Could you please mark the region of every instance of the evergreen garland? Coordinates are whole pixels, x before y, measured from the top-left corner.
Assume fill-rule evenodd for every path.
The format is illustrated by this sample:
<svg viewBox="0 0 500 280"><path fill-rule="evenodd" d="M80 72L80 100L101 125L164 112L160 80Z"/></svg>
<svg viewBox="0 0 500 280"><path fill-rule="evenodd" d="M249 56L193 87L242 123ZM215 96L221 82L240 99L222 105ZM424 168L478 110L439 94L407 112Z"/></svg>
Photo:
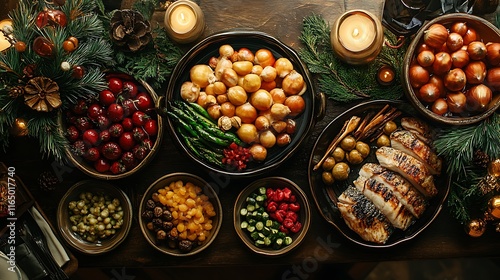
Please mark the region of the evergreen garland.
<svg viewBox="0 0 500 280"><path fill-rule="evenodd" d="M313 15L304 18L303 23L303 30L299 39L306 47L298 51L301 58L306 64L311 72L319 75L318 79L319 89L323 92L330 98L335 101L344 103L368 99L398 99L402 97L403 89L400 80L400 75L407 44L397 49L384 46L378 57L372 62L367 65L358 66L346 64L338 58L333 52L330 39L330 26L320 15ZM376 83L376 75L379 67L385 64L391 66L395 69L396 75L393 85L388 86L382 86ZM391 45L395 45L397 40L393 34L385 32L386 39Z"/></svg>
<svg viewBox="0 0 500 280"><path fill-rule="evenodd" d="M479 184L488 174L487 169L482 166L475 165L475 154L478 151L485 154L490 160L500 158L500 145L498 145L500 137L500 114L494 113L491 117L477 124L464 127L453 127L443 128L439 133L434 143L436 149L440 156L442 156L447 163L447 173L452 179L452 185L448 199L448 205L452 214L460 223L465 223L479 214L484 213L486 203L488 196L480 190Z"/></svg>
<svg viewBox="0 0 500 280"><path fill-rule="evenodd" d="M54 156L56 160L62 160L64 156L64 151L68 144L64 136L58 129L58 117L62 110L71 107L79 98L88 99L97 96L98 92L106 88L106 83L102 70L113 66L113 51L108 40L103 39L107 33L101 20L96 12L98 7L103 7L102 1L88 0L68 0L60 7L50 2L41 0L37 1L20 0L17 8L8 13L13 23L13 30L12 35L15 42L24 42L27 50L20 52L12 47L0 53L0 147L4 150L8 147L10 130L16 118L24 119L28 125L28 136L38 138L41 152L43 156ZM56 83L59 88L58 92L62 105L46 112L33 110L25 103L23 90L30 80L39 77L46 77ZM61 10L67 18L67 24L63 26L57 24L39 27L35 24L38 14L45 10ZM35 51L33 44L36 37L43 37L53 44L53 55L49 57L40 56ZM79 43L77 48L70 53L63 50L63 42L71 36L77 37ZM63 70L61 66L62 62L67 62L71 66L81 66L84 70L84 74L81 78L72 76L72 70ZM12 94L15 89L19 89L19 95Z"/></svg>

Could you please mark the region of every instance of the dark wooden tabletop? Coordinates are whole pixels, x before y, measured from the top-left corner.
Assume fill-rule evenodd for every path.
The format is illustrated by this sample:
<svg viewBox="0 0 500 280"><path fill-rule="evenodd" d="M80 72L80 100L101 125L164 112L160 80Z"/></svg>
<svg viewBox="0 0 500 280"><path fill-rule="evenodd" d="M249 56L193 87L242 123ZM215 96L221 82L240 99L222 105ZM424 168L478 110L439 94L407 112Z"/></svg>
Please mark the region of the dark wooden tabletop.
<svg viewBox="0 0 500 280"><path fill-rule="evenodd" d="M252 179L232 179L229 186L220 190L219 195L222 204L224 217L221 229L216 239L207 250L195 256L182 258L168 256L158 252L147 243L142 235L136 216L129 235L121 245L111 252L97 256L87 256L75 252L80 267L118 267L197 266L263 264L301 265L319 263L348 263L370 261L449 258L500 257L500 244L497 233L491 228L481 238L471 238L464 231L463 227L451 217L445 205L443 210L435 221L416 238L388 249L369 249L352 243L346 239L332 226L324 220L313 202L308 183L307 170L309 155L318 135L332 119L352 105L338 105L328 100L326 116L315 125L307 139L303 142L298 151L280 167L258 178L271 175L287 177L297 183L306 193L311 202L312 218L310 229L303 243L293 251L283 256L272 259L255 254L248 250L235 233L232 220L233 203L238 194ZM200 5L205 14L207 27L205 31L206 36L218 31L235 28L251 28L271 34L296 50L301 47L298 37L302 28L302 18L312 14L319 14L331 23L343 10L343 1L304 0L286 1L255 0L251 1L211 0L201 0ZM18 138L13 141L7 153L0 153L0 160L8 166L14 166L17 174L30 189L47 216L55 223L57 205L64 192L73 184L88 177L75 168L68 168L56 190L51 193L42 192L37 186L36 179L40 173L55 163L50 159L41 158L36 140L25 138ZM149 165L129 178L111 182L125 189L131 198L136 210L142 193L150 184L163 175L173 172L188 172L196 174L209 181L213 180L208 173L198 167L185 155L180 152L173 143L170 135L165 134L161 149ZM351 1L359 4L360 8L368 8L368 1ZM164 12L158 11L155 15L155 19L162 20ZM123 7L129 6L131 1L123 1Z"/></svg>

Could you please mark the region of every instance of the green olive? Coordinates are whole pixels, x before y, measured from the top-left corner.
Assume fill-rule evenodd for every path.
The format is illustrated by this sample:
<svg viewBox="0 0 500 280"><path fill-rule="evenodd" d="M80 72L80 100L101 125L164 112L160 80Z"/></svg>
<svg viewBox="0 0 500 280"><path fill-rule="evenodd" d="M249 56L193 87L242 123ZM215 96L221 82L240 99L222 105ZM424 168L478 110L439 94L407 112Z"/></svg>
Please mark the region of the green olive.
<svg viewBox="0 0 500 280"><path fill-rule="evenodd" d="M325 160L322 165L323 170L328 171L330 171L332 169L336 162L333 156L328 156Z"/></svg>
<svg viewBox="0 0 500 280"><path fill-rule="evenodd" d="M340 180L345 180L348 178L350 170L350 168L348 164L344 162L340 162L336 164L335 165L332 170L332 174L334 179L337 180L342 181Z"/></svg>
<svg viewBox="0 0 500 280"><path fill-rule="evenodd" d="M393 121L388 121L384 126L383 130L384 134L389 135L394 131L397 129L397 124Z"/></svg>
<svg viewBox="0 0 500 280"><path fill-rule="evenodd" d="M332 173L328 171L324 171L323 173L322 171L322 179L325 184L329 185L333 184L335 180L334 179Z"/></svg>
<svg viewBox="0 0 500 280"><path fill-rule="evenodd" d="M344 160L345 156L345 152L342 148L338 147L336 147L332 153L332 155L336 162L340 162L340 161Z"/></svg>
<svg viewBox="0 0 500 280"><path fill-rule="evenodd" d="M346 136L342 141L341 140L340 147L346 151L350 151L355 148L356 143L356 139L353 136L349 135L350 136Z"/></svg>
<svg viewBox="0 0 500 280"><path fill-rule="evenodd" d="M389 146L391 145L389 136L388 136L384 134L382 135L377 139L376 144L378 147Z"/></svg>
<svg viewBox="0 0 500 280"><path fill-rule="evenodd" d="M360 141L359 140L356 144L356 148L355 149L360 153L363 158L365 158L369 155L370 151L370 146L364 142Z"/></svg>
<svg viewBox="0 0 500 280"><path fill-rule="evenodd" d="M354 149L347 154L347 161L352 164L360 164L363 160L364 159L362 155L358 150Z"/></svg>

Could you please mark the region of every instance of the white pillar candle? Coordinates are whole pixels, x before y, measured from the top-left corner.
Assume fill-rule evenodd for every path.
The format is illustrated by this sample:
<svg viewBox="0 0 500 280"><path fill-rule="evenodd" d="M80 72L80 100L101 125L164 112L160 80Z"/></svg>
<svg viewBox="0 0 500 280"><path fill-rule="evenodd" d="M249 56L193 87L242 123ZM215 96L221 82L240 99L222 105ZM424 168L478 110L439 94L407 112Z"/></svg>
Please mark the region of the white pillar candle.
<svg viewBox="0 0 500 280"><path fill-rule="evenodd" d="M334 23L331 30L331 41L334 52L344 61L351 64L364 64L374 60L381 50L383 45L384 40L383 27L380 20L373 14L364 10L350 10L341 15Z"/></svg>
<svg viewBox="0 0 500 280"><path fill-rule="evenodd" d="M204 14L197 4L188 0L179 0L170 4L167 8L164 20L165 28L171 39L179 43L188 43L193 41L200 37L203 32L205 27Z"/></svg>
<svg viewBox="0 0 500 280"><path fill-rule="evenodd" d="M174 7L171 13L170 18L170 25L173 31L180 34L184 34L191 31L195 27L196 21L196 16L192 8L186 5L179 5Z"/></svg>
<svg viewBox="0 0 500 280"><path fill-rule="evenodd" d="M340 24L338 36L341 43L345 48L351 51L356 52L362 51L370 47L375 39L376 32L375 31L375 24L371 18L364 14L358 13L357 14L353 14L344 19Z"/></svg>

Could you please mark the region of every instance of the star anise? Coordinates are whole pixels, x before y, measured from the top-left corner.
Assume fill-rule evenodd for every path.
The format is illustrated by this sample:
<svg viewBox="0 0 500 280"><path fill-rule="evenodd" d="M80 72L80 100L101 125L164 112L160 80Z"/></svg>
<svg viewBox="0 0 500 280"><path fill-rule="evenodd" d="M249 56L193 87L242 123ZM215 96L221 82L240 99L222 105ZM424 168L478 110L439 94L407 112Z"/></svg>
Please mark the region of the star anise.
<svg viewBox="0 0 500 280"><path fill-rule="evenodd" d="M31 108L38 111L47 112L59 107L63 104L62 103L59 92L59 88L58 84L49 78L45 77L36 77L29 80L27 84L24 88L25 92L24 96L25 104Z"/></svg>

